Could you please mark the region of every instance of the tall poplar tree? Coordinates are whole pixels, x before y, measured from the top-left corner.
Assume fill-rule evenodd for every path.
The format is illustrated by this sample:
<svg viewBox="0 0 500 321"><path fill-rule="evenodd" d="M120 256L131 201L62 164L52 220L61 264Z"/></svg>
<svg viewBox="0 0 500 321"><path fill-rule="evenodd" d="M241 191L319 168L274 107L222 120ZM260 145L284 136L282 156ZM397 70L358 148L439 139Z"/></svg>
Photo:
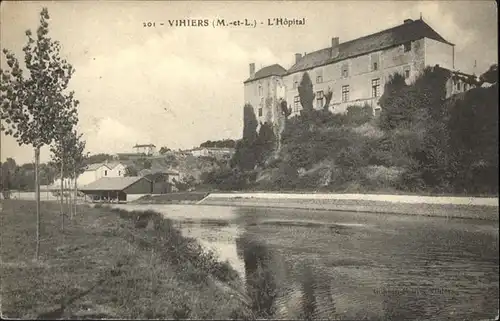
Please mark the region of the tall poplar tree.
<svg viewBox="0 0 500 321"><path fill-rule="evenodd" d="M300 100L300 102L304 111L307 112L311 111L315 108L314 107L313 105L315 96L311 79L308 73L306 72L305 72L302 77L301 81L298 87L298 91Z"/></svg>
<svg viewBox="0 0 500 321"><path fill-rule="evenodd" d="M8 67L7 70L1 70L0 96L1 100L0 119L2 123L0 129L8 135L12 135L17 141L19 145L29 145L33 147L35 159L35 186L36 196L37 230L35 258L38 259L40 244L40 195L39 166L40 148L46 145L50 145L59 133L69 131L77 122L77 110L78 102L74 97L74 92L67 92L68 84L74 71L73 67L65 60L60 57L61 44L49 38L49 16L47 8L43 8L40 14L40 23L35 36L30 30L26 30L27 44L23 47L25 68L21 67L15 55L8 49L3 50Z"/></svg>

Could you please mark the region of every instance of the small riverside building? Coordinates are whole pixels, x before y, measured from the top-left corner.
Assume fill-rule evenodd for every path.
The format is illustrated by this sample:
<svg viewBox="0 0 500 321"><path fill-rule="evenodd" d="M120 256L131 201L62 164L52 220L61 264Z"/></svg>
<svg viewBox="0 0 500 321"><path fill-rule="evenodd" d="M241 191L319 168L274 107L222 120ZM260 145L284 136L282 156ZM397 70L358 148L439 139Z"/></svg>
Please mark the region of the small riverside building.
<svg viewBox="0 0 500 321"><path fill-rule="evenodd" d="M145 169L139 172L139 176L145 177L146 178L153 183L153 190L152 194L162 194L169 193L175 191L175 181L179 181L180 173L173 170L166 170L152 171L148 169Z"/></svg>
<svg viewBox="0 0 500 321"><path fill-rule="evenodd" d="M105 177L98 179L98 180L80 188L79 190L87 196L89 196L92 201L127 201L127 195L134 194L151 194L153 191L153 183L148 179L144 177L135 176L133 177Z"/></svg>

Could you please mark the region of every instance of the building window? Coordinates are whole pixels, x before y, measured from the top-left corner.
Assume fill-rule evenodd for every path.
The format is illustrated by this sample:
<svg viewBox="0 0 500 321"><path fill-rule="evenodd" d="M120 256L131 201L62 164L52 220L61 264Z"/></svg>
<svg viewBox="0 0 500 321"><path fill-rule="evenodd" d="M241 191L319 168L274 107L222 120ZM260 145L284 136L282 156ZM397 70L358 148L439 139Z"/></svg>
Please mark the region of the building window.
<svg viewBox="0 0 500 321"><path fill-rule="evenodd" d="M323 91L318 91L316 94L316 105L318 109L322 108L324 104L324 96Z"/></svg>
<svg viewBox="0 0 500 321"><path fill-rule="evenodd" d="M408 52L411 51L411 42L408 42L403 45L404 47L404 52Z"/></svg>
<svg viewBox="0 0 500 321"><path fill-rule="evenodd" d="M379 97L380 95L380 78L377 78L372 80L372 97Z"/></svg>
<svg viewBox="0 0 500 321"><path fill-rule="evenodd" d="M371 69L371 71L374 71L379 70L380 64L380 55L378 53L374 53L370 55Z"/></svg>
<svg viewBox="0 0 500 321"><path fill-rule="evenodd" d="M300 101L300 97L299 96L295 96L294 99L294 103L293 110L294 112L298 112L299 110Z"/></svg>
<svg viewBox="0 0 500 321"><path fill-rule="evenodd" d="M404 75L405 79L408 79L410 76L410 67L408 66L404 68Z"/></svg>
<svg viewBox="0 0 500 321"><path fill-rule="evenodd" d="M342 67L342 72L341 70L342 76L343 78L347 78L349 75L348 64L344 64Z"/></svg>
<svg viewBox="0 0 500 321"><path fill-rule="evenodd" d="M316 72L316 83L322 83L323 81L323 74L322 69L318 70Z"/></svg>
<svg viewBox="0 0 500 321"><path fill-rule="evenodd" d="M261 107L259 108L258 109L258 116L261 117L263 113L263 108Z"/></svg>
<svg viewBox="0 0 500 321"><path fill-rule="evenodd" d="M121 171L118 171L118 175L121 176Z"/></svg>
<svg viewBox="0 0 500 321"><path fill-rule="evenodd" d="M107 170L105 170L104 173L105 176L107 176Z"/></svg>
<svg viewBox="0 0 500 321"><path fill-rule="evenodd" d="M345 85L347 86L342 86L342 102L348 102L349 100L349 85Z"/></svg>
<svg viewBox="0 0 500 321"><path fill-rule="evenodd" d="M460 91L461 89L461 84L458 80L456 86L457 91Z"/></svg>

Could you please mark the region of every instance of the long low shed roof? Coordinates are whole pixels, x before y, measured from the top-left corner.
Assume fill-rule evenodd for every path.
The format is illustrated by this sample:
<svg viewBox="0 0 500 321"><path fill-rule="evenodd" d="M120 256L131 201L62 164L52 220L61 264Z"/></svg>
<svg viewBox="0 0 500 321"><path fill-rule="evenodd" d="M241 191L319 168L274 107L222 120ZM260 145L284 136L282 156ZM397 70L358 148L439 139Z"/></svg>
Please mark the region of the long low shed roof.
<svg viewBox="0 0 500 321"><path fill-rule="evenodd" d="M121 191L142 179L149 181L145 177L136 176L132 177L105 177L98 179L98 180L80 188L81 191Z"/></svg>

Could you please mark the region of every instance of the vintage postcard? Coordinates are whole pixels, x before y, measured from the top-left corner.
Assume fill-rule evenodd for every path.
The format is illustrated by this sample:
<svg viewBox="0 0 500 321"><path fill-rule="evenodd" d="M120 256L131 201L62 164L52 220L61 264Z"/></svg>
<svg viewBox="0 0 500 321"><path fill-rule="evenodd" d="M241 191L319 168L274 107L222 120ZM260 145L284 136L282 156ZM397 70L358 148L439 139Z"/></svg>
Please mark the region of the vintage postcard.
<svg viewBox="0 0 500 321"><path fill-rule="evenodd" d="M30 319L409 320L499 320L498 91L498 9L494 1L70 1L2 1L0 9L0 58L0 236L1 318Z"/></svg>

